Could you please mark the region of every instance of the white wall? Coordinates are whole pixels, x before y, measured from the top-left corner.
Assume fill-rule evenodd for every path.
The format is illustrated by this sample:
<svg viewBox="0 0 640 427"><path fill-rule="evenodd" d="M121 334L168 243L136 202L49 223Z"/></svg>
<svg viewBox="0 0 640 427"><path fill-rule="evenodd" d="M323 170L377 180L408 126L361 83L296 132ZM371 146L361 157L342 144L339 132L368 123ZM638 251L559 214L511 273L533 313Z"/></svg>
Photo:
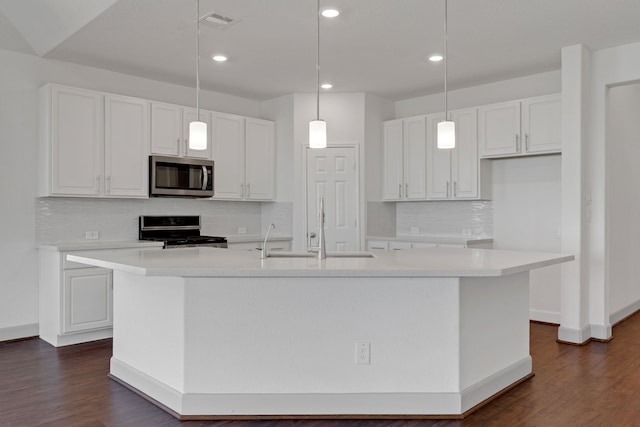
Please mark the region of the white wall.
<svg viewBox="0 0 640 427"><path fill-rule="evenodd" d="M561 92L561 70L547 72L471 87L448 91L448 104L450 110L472 107L523 98L557 93ZM396 102L396 118L410 117L417 115L436 113L444 110L444 95L442 93L433 95L413 98Z"/></svg>
<svg viewBox="0 0 640 427"><path fill-rule="evenodd" d="M195 105L195 89L68 63L43 59L32 55L0 50L0 132L3 152L0 158L0 197L2 209L0 228L0 340L37 335L38 309L38 273L36 243L36 212L46 215L53 221L64 211L60 203L52 202L48 212L36 211L36 174L34 170L37 160L36 154L37 136L37 89L46 83L50 82L185 105ZM260 117L260 102L203 90L200 97L200 103L203 108L255 117ZM110 205L87 201L82 206L87 216L100 215L109 216L110 209L124 209L131 218L135 218L139 212L140 201L123 201ZM250 229L260 230L260 212L251 204L239 206L241 215ZM167 211L171 209L172 201L147 201L143 210Z"/></svg>
<svg viewBox="0 0 640 427"><path fill-rule="evenodd" d="M637 164L640 154L640 82L609 88L607 103L606 144L606 221L608 270L606 279L609 289L609 309L611 324L640 309L640 234L640 197L637 197L636 188L640 180L640 169Z"/></svg>
<svg viewBox="0 0 640 427"><path fill-rule="evenodd" d="M493 160L493 225L494 249L525 250L544 252L561 252L560 232L561 222L561 155L548 155L508 159ZM532 271L530 275L530 319L560 324L561 266L552 266Z"/></svg>

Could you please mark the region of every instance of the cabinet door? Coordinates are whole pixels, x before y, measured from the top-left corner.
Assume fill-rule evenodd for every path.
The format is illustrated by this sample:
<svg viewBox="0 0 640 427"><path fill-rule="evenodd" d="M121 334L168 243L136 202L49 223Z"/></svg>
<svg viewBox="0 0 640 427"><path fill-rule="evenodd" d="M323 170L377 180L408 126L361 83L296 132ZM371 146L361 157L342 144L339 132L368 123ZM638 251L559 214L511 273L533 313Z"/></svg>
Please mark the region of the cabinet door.
<svg viewBox="0 0 640 427"><path fill-rule="evenodd" d="M427 138L426 131L426 118L423 116L404 120L404 151L404 198L410 200L418 200L426 198L426 142Z"/></svg>
<svg viewBox="0 0 640 427"><path fill-rule="evenodd" d="M212 117L213 129L212 155L214 162L214 198L238 199L242 198L244 194L244 118L239 116L216 113Z"/></svg>
<svg viewBox="0 0 640 427"><path fill-rule="evenodd" d="M212 130L211 127L211 113L212 112L200 109L200 121L207 123L207 148L204 150L193 150L189 148L189 129L190 123L196 119L197 110L194 108L183 108L183 117L182 121L183 125L183 139L185 142L185 152L187 157L207 159L211 159Z"/></svg>
<svg viewBox="0 0 640 427"><path fill-rule="evenodd" d="M451 157L452 149L437 149L437 123L444 120L444 113L427 116L427 121L428 125L427 152L427 196L429 200L449 199L451 196ZM456 134L456 145L458 144Z"/></svg>
<svg viewBox="0 0 640 427"><path fill-rule="evenodd" d="M452 112L452 119L455 123L456 129L456 146L452 153L452 197L455 199L473 199L478 197L479 160L478 153L477 122L477 109L467 109Z"/></svg>
<svg viewBox="0 0 640 427"><path fill-rule="evenodd" d="M160 103L151 103L151 154L179 156L177 155L184 155L185 151L185 146L182 137L182 109L180 106Z"/></svg>
<svg viewBox="0 0 640 427"><path fill-rule="evenodd" d="M383 200L399 200L403 198L403 135L403 120L391 120L383 123Z"/></svg>
<svg viewBox="0 0 640 427"><path fill-rule="evenodd" d="M253 200L273 200L275 195L275 146L274 123L270 121L257 119L245 118L245 198Z"/></svg>
<svg viewBox="0 0 640 427"><path fill-rule="evenodd" d="M551 95L547 96L527 99L522 102L523 129L523 135L525 146L525 152L530 153L555 152L560 152L562 145L562 112L561 95Z"/></svg>
<svg viewBox="0 0 640 427"><path fill-rule="evenodd" d="M481 156L486 157L512 154L516 154L520 152L520 101L515 101L485 106L478 108L479 120L479 140Z"/></svg>
<svg viewBox="0 0 640 427"><path fill-rule="evenodd" d="M51 101L51 195L70 195L99 196L102 185L103 115L103 96L99 93L86 90L52 86Z"/></svg>
<svg viewBox="0 0 640 427"><path fill-rule="evenodd" d="M104 194L109 197L139 197L144 198L148 196L148 161L150 137L149 126L150 117L149 102L141 99L110 95L105 95L105 148L104 153L105 177Z"/></svg>
<svg viewBox="0 0 640 427"><path fill-rule="evenodd" d="M112 327L113 323L112 312L112 274L111 270L100 268L85 268L65 271L64 270L63 309L63 319L62 332L67 333Z"/></svg>

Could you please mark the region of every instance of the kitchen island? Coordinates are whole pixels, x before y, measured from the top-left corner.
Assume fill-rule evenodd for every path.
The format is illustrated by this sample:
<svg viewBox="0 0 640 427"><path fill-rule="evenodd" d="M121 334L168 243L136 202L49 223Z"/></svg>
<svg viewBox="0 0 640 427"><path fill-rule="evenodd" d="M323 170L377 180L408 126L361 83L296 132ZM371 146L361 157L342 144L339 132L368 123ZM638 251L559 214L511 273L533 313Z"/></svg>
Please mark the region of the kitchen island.
<svg viewBox="0 0 640 427"><path fill-rule="evenodd" d="M460 417L497 394L532 376L529 342L529 270L572 260L570 255L474 249L433 248L394 252L374 252L374 257L329 258L325 259L284 257L260 259L259 253L211 248L188 248L165 250L138 250L125 253L68 255L69 260L114 270L114 333L110 377L143 394L181 419L225 418L406 416L415 417Z"/></svg>

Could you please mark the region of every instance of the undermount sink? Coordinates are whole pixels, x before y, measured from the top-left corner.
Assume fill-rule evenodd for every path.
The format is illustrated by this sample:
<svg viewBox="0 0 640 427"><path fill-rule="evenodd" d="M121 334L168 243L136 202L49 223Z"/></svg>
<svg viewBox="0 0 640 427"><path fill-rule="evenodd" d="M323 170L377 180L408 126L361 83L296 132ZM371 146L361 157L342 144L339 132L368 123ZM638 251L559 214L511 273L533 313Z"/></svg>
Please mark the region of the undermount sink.
<svg viewBox="0 0 640 427"><path fill-rule="evenodd" d="M267 254L267 258L310 258L317 257L317 253L313 252L297 251L272 251ZM372 253L368 252L352 251L348 251L332 252L326 251L327 258L373 258L376 256Z"/></svg>

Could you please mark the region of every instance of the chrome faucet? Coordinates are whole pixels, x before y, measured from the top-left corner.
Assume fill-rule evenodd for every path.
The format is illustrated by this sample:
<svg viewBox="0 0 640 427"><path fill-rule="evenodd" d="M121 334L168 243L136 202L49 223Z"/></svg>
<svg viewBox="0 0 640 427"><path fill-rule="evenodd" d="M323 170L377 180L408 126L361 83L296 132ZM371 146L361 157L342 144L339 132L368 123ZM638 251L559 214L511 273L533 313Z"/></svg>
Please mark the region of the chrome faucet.
<svg viewBox="0 0 640 427"><path fill-rule="evenodd" d="M272 228L276 228L275 224L271 223L268 228L263 244L260 258L265 260L268 256L267 249L267 245L270 232Z"/></svg>
<svg viewBox="0 0 640 427"><path fill-rule="evenodd" d="M321 197L319 203L320 203L319 224L319 234L318 238L319 243L318 250L317 259L322 260L326 259L326 253L325 234L324 230L325 226L325 216L324 203L324 199L325 198Z"/></svg>

